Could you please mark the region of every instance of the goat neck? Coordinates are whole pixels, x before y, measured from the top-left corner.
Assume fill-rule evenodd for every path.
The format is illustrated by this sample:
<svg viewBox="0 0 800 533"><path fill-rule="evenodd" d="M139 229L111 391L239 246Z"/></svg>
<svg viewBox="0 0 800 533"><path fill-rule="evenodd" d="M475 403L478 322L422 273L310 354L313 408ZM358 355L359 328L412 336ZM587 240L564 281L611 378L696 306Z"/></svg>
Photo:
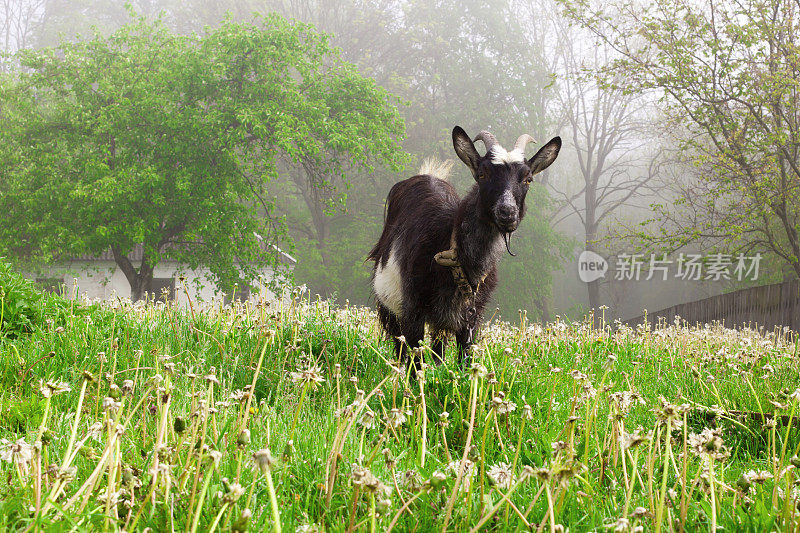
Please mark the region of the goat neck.
<svg viewBox="0 0 800 533"><path fill-rule="evenodd" d="M493 268L502 252L502 241L501 234L497 228L481 210L478 195L478 189L476 185L464 198L459 205L454 222L455 240L457 248L458 260L473 286Z"/></svg>

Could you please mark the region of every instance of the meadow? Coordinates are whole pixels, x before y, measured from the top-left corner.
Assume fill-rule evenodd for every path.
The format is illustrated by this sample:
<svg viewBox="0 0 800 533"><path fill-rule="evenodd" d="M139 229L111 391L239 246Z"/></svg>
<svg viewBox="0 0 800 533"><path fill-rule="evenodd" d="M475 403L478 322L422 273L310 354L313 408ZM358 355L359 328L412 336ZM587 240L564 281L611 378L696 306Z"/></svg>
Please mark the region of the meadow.
<svg viewBox="0 0 800 533"><path fill-rule="evenodd" d="M179 308L165 303L119 301L102 304L69 300L45 307L25 331L4 331L0 351L0 531L22 531L382 531L794 531L800 527L798 477L800 462L798 340L788 331L758 332L667 324L654 328L558 320L547 325L491 321L484 327L470 367L461 369L450 352L447 364L427 367L415 380L394 358L371 310L312 300L298 291L285 301Z"/></svg>

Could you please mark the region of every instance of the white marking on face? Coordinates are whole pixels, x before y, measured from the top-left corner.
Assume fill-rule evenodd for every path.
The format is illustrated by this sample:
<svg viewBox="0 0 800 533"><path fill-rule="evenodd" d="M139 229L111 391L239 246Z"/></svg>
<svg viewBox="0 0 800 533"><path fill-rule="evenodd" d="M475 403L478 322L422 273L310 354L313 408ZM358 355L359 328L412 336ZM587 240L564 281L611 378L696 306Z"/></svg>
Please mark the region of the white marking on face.
<svg viewBox="0 0 800 533"><path fill-rule="evenodd" d="M492 163L498 165L508 163L520 163L524 162L524 154L519 150L513 150L509 152L499 146L494 146L491 151L491 159Z"/></svg>
<svg viewBox="0 0 800 533"><path fill-rule="evenodd" d="M396 252L392 248L385 266L378 265L374 278L374 290L379 301L387 308L398 317L402 317L402 280Z"/></svg>
<svg viewBox="0 0 800 533"><path fill-rule="evenodd" d="M507 205L516 207L516 201L513 194L512 190L509 188L504 191L503 195L500 200L499 205Z"/></svg>

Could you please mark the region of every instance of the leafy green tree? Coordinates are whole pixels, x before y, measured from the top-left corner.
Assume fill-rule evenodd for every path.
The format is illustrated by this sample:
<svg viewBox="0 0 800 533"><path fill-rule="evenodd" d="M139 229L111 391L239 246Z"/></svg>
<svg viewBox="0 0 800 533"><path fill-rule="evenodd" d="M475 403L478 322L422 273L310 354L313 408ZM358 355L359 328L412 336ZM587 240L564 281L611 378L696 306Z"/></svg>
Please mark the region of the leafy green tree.
<svg viewBox="0 0 800 533"><path fill-rule="evenodd" d="M651 243L673 249L689 245L718 248L733 253L759 250L784 264L796 278L800 275L800 90L800 11L796 0L748 0L736 2L672 0L642 5L625 2L609 2L600 7L582 0L565 3L569 14L614 48L621 56L605 73L608 82L629 92L650 92L659 98L686 162L694 168L688 179L677 180L678 199L672 206L656 205L655 231L643 232L641 236Z"/></svg>
<svg viewBox="0 0 800 533"><path fill-rule="evenodd" d="M149 24L143 18L104 37L98 33L90 40L61 44L58 48L21 52L20 62L26 68L3 86L2 135L2 185L0 239L15 257L50 260L61 256L112 250L116 263L128 279L134 300L150 289L155 265L168 257L192 267L207 266L221 286L254 279L258 269L276 259L265 252L264 242L277 243L288 236L269 193L269 183L276 178L278 159L322 167L330 174L342 174L345 156L351 169L381 164L396 168L404 156L397 143L404 128L390 95L341 59L324 35L301 23L291 23L274 14L251 24L225 23L203 35L181 36L170 32L160 20ZM140 242L144 247L144 258L135 266L127 255Z"/></svg>
<svg viewBox="0 0 800 533"><path fill-rule="evenodd" d="M188 33L207 26L216 27L227 11L234 20L249 20L253 12L275 12L311 24L327 34L346 60L356 64L360 72L403 100L400 110L408 131L403 145L416 164L426 157L454 158L449 134L455 123L475 132L490 127L506 144L524 132L546 139L557 133L553 102L553 54L537 0L516 0L511 3L498 0L433 1L401 0L271 0L213 1L137 0L133 7L149 16L162 10L165 23L177 33ZM272 183L269 193L277 195L275 215L282 217L297 247L296 277L315 292L365 304L369 297L369 265L364 264L364 256L381 232L384 199L393 183L410 175L414 169L400 173L374 165L351 165L347 155L328 149L324 157L347 170L343 173L328 172L326 161L287 160L281 157L280 174ZM528 240L524 227L516 239L519 257L504 263L525 266L509 272L497 293L498 304L515 312L519 307L534 310L545 304L532 299L521 303L519 286L550 289L550 274L538 278L540 265L553 265L549 240ZM122 10L123 0L107 1L100 10L91 7L98 0L49 0L53 5L49 34L57 34L61 27L83 32L92 24L108 29ZM452 178L458 190L464 192L474 183L467 172L459 170Z"/></svg>

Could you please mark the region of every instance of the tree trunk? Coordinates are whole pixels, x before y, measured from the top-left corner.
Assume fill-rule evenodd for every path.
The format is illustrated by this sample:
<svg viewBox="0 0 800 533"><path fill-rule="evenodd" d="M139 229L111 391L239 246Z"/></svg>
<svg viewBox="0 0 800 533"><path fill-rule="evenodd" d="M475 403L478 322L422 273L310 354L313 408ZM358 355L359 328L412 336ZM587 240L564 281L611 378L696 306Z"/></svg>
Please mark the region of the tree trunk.
<svg viewBox="0 0 800 533"><path fill-rule="evenodd" d="M587 184L586 193L586 207L585 230L585 251L596 252L595 248L597 235L596 210L596 191L593 183ZM587 289L590 309L595 310L595 317L598 313L600 304L600 280L599 279L587 283Z"/></svg>
<svg viewBox="0 0 800 533"><path fill-rule="evenodd" d="M152 285L154 268L148 264L147 257L143 256L141 265L138 272L133 266L129 258L125 255L116 247L112 247L112 252L116 263L124 274L131 288L131 300L134 302L138 301L148 292L152 292Z"/></svg>

